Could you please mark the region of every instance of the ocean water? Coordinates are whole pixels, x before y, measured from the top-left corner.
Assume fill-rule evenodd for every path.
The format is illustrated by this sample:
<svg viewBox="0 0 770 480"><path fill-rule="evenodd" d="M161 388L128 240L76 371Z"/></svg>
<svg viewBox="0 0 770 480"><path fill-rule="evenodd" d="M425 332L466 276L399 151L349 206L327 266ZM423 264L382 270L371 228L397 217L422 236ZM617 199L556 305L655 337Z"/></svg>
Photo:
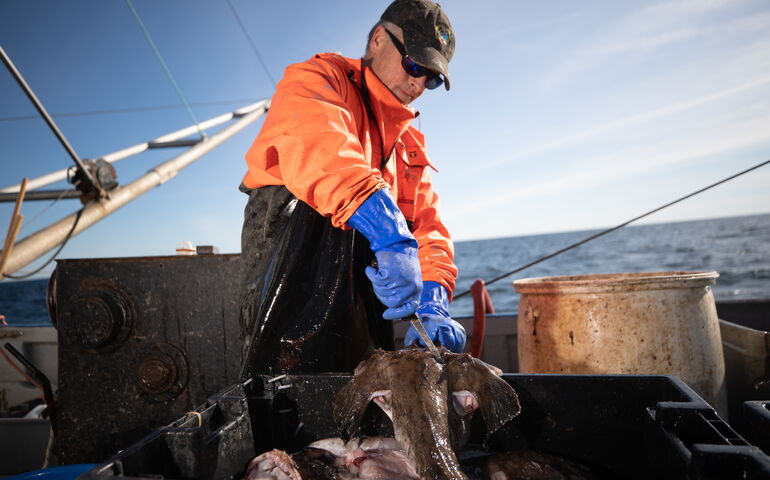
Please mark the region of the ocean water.
<svg viewBox="0 0 770 480"><path fill-rule="evenodd" d="M770 298L770 214L626 227L488 286L497 313L514 313L518 306L518 296L511 285L514 280L532 277L605 273L687 270L699 271L716 270L720 275L713 289L717 300ZM460 271L455 294L466 291L476 278L491 279L567 246L600 231L596 230L461 242L456 243L456 262ZM22 324L49 323L45 302L47 279L15 282L0 281L0 312L9 323ZM450 309L453 316L472 316L472 299L467 295L452 303Z"/></svg>
<svg viewBox="0 0 770 480"><path fill-rule="evenodd" d="M716 300L770 298L770 214L625 227L488 286L497 313L516 312L519 297L511 284L515 280L534 277L629 272L672 271L717 271L720 275L713 289ZM456 261L459 271L455 293L465 292L476 278L491 279L520 267L601 231L585 231L462 242L456 243ZM453 316L473 315L472 300L469 295L452 303L450 309Z"/></svg>

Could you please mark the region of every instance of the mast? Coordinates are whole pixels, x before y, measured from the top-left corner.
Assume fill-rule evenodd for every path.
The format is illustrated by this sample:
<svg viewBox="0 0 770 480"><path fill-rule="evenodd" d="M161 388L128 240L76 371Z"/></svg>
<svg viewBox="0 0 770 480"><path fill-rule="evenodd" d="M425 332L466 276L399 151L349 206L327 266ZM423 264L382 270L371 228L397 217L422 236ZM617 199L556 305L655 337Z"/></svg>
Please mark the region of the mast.
<svg viewBox="0 0 770 480"><path fill-rule="evenodd" d="M12 274L35 260L66 240L76 235L151 189L164 183L174 177L182 170L254 122L268 110L270 99L264 100L217 118L221 120L225 116L237 120L219 132L203 140L197 141L186 151L172 159L162 163L129 184L110 190L108 198L94 199L85 204L82 210L74 213L24 238L14 245L3 273ZM130 147L134 154L145 149ZM175 141L165 136L165 141Z"/></svg>

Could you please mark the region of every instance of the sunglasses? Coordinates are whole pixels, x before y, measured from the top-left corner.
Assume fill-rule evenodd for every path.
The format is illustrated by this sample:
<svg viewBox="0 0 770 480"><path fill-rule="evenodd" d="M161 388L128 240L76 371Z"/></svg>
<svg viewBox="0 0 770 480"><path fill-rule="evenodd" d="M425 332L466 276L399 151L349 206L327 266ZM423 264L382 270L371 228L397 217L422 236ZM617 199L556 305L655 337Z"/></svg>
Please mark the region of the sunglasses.
<svg viewBox="0 0 770 480"><path fill-rule="evenodd" d="M416 78L427 76L425 87L431 90L436 88L443 84L444 80L441 75L434 72L418 64L409 57L402 42L393 34L389 30L385 29L395 47L402 57L401 65L407 74Z"/></svg>

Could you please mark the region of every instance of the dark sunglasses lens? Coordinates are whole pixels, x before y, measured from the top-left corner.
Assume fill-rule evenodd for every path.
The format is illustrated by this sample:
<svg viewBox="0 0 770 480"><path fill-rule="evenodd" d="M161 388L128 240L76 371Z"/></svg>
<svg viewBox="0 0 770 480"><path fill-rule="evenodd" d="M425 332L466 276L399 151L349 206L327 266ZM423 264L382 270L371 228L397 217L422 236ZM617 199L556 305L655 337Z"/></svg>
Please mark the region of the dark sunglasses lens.
<svg viewBox="0 0 770 480"><path fill-rule="evenodd" d="M427 70L423 67L414 62L411 58L405 56L402 60L402 65L404 69L410 76L418 78L427 74Z"/></svg>
<svg viewBox="0 0 770 480"><path fill-rule="evenodd" d="M436 88L440 86L444 83L443 77L439 75L430 75L426 81L425 85L427 89L431 90Z"/></svg>
<svg viewBox="0 0 770 480"><path fill-rule="evenodd" d="M434 89L443 84L444 80L441 75L435 74L417 63L407 56L402 57L402 66L408 75L417 78L427 75L426 84L425 83L427 89Z"/></svg>

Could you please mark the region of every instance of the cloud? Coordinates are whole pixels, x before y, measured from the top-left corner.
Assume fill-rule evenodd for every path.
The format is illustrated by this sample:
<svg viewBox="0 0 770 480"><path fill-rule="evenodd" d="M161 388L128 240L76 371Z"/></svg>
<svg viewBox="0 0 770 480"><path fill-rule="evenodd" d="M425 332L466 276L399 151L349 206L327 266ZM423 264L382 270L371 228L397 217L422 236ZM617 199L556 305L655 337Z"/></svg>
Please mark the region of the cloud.
<svg viewBox="0 0 770 480"><path fill-rule="evenodd" d="M484 167L494 167L505 164L517 159L560 149L566 146L584 143L593 139L606 137L610 134L648 123L657 122L664 118L696 109L708 104L720 101L733 96L765 86L770 85L770 73L750 80L737 86L727 88L644 112L639 113L593 126L570 134L547 139L541 142L516 151L511 154L492 161L484 165Z"/></svg>
<svg viewBox="0 0 770 480"><path fill-rule="evenodd" d="M575 21L578 15L574 13L570 13L564 15L548 17L544 19L533 20L532 18L524 16L516 23L514 23L507 27L498 29L485 29L480 38L483 42L492 43L497 42L515 36L524 34L531 35L539 31L553 31L563 27L563 26ZM488 22L488 18L484 17L482 22Z"/></svg>
<svg viewBox="0 0 770 480"><path fill-rule="evenodd" d="M736 3L718 1L712 2L689 1L685 2L667 2L652 5L632 13L617 22L614 27L599 35L592 41L567 53L566 60L543 78L543 86L547 89L552 89L566 82L581 72L595 68L599 65L614 61L617 57L635 58L672 45L707 36L713 38L730 34L742 34L767 31L770 27L770 12L742 16L732 20L714 24L708 16L718 10L737 5Z"/></svg>
<svg viewBox="0 0 770 480"><path fill-rule="evenodd" d="M476 202L465 202L463 206L448 210L445 214L446 220L457 222L463 217L471 217L478 212L535 198L557 195L567 197L577 191L590 191L595 188L614 183L632 182L642 174L658 171L662 174L672 170L674 166L715 156L736 153L746 148L770 143L770 114L764 114L725 126L719 126L710 132L695 131L686 136L679 134L667 144L658 143L649 146L627 148L616 151L601 158L585 158L562 176L545 182L532 185L518 186L512 190L510 185L482 197Z"/></svg>

